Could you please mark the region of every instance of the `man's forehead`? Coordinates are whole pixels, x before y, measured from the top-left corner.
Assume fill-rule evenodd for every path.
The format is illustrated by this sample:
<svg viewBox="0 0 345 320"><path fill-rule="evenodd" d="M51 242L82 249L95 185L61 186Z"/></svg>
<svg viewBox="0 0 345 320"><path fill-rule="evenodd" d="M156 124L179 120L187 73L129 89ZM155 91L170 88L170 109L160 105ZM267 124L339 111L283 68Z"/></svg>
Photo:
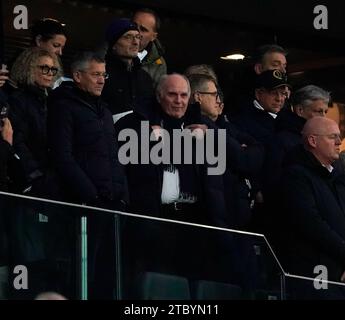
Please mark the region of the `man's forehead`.
<svg viewBox="0 0 345 320"><path fill-rule="evenodd" d="M269 60L277 62L281 62L282 61L286 62L286 58L284 54L277 52L268 52L263 56L268 60Z"/></svg>
<svg viewBox="0 0 345 320"><path fill-rule="evenodd" d="M135 14L134 19L135 21L140 20L140 24L141 23L147 24L147 21L154 22L155 22L155 18L152 14L145 12L139 12Z"/></svg>
<svg viewBox="0 0 345 320"><path fill-rule="evenodd" d="M91 61L90 63L89 61L88 68L89 69L95 69L104 70L105 68L105 63L95 61Z"/></svg>
<svg viewBox="0 0 345 320"><path fill-rule="evenodd" d="M328 108L328 104L323 100L320 99L312 101L309 105L306 106L309 107L313 109L315 109Z"/></svg>
<svg viewBox="0 0 345 320"><path fill-rule="evenodd" d="M214 82L212 81L208 81L207 83L207 87L210 88L216 88L216 86Z"/></svg>
<svg viewBox="0 0 345 320"><path fill-rule="evenodd" d="M165 86L165 87L167 91L174 90L181 90L185 88L187 90L188 90L188 86L186 81L184 78L177 76L171 76L170 78L166 79Z"/></svg>

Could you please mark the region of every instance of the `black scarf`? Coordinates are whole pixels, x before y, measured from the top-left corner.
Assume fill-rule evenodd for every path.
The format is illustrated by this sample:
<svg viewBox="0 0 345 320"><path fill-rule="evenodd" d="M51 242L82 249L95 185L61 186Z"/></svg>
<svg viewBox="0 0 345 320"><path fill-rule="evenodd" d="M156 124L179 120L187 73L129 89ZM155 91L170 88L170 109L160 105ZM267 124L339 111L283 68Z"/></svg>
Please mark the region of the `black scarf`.
<svg viewBox="0 0 345 320"><path fill-rule="evenodd" d="M195 164L195 146L193 142L193 150L188 150L193 153L193 159L192 164L184 164L184 147L182 142L181 145L181 164L173 164L173 154L174 150L173 141L173 129L180 129L182 130L185 126L186 117L179 118L179 119L171 117L165 113L161 112L161 121L160 123L161 127L168 131L170 136L170 164L163 164L163 170L166 171L173 172L177 169L179 173L180 183L180 195L184 199L188 199L193 196L196 196L199 200L201 191L199 186L201 186L199 174L199 166Z"/></svg>

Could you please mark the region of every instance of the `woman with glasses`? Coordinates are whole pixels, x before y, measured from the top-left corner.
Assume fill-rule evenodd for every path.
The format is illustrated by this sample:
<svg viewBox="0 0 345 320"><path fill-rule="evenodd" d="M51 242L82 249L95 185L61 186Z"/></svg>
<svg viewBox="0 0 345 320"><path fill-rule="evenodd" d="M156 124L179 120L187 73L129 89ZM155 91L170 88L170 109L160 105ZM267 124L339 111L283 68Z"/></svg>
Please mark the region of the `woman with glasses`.
<svg viewBox="0 0 345 320"><path fill-rule="evenodd" d="M47 100L53 84L59 75L59 71L56 55L40 48L34 47L25 50L20 54L14 63L10 72L10 76L18 84L18 89L9 96L9 116L14 130L13 145L14 151L20 158L25 177L25 185L19 186L13 191L36 197L54 198L56 194L55 179L49 168L47 141ZM47 271L46 255L48 251L45 245L51 240L44 236L49 234L49 218L41 214L48 214L36 208L35 201L30 204L17 204L11 208L9 215L11 230L10 236L11 247L10 262L14 264L24 264L29 270L31 284L28 290L14 290L10 298L17 299L32 298L40 292L47 290Z"/></svg>
<svg viewBox="0 0 345 320"><path fill-rule="evenodd" d="M14 149L21 159L23 164L25 173L28 183L28 187L32 186L32 194L39 196L45 196L46 189L39 190L37 182L41 180L45 173L48 164L47 151L47 135L46 131L47 101L48 95L54 82L59 75L60 71L57 60L55 55L45 50L36 47L27 49L18 56L10 72L11 78L18 84L18 89L10 97L10 117L15 131L14 140Z"/></svg>

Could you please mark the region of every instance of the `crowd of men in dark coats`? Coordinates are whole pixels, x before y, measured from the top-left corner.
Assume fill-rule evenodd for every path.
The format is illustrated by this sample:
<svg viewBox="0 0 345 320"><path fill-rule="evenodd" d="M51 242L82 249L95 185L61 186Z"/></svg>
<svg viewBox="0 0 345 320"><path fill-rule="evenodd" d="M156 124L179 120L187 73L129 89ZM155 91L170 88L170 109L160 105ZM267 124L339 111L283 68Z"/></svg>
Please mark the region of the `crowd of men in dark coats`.
<svg viewBox="0 0 345 320"><path fill-rule="evenodd" d="M11 76L18 85L2 103L11 108L1 121L0 160L1 189L33 196L109 209L226 228L266 233L289 272L314 277L314 266L323 265L328 268L328 280L345 281L344 170L339 158L341 139L338 125L334 121L324 118L330 102L330 94L323 89L312 85L293 91L286 76L286 53L280 46L272 45L262 47L254 68L256 74L252 89L237 101L243 105L229 116L224 114L224 102L216 75L210 66L185 76L181 74L162 75L157 82L142 68L138 55L141 35L137 24L128 19L117 19L107 29L107 47L105 58L95 52L83 52L76 56L71 65L71 79L64 81L54 91L49 89L59 77L59 62L53 54L39 47L29 48L19 56L11 71ZM182 274L192 278L206 276L198 268L202 265L204 252L215 249L198 233L162 229L160 225L147 222L137 225L128 223L122 226L127 250L132 250L134 254L126 262L134 275L139 270L154 270L162 272ZM114 222L111 215L89 215L89 259L91 296L97 298L113 297L113 283L108 281L115 272ZM146 146L149 155L160 147L159 158L168 150L169 154L161 164L137 150L138 161L124 163L118 152L130 142L122 137L128 130L136 136L138 146ZM199 158L207 153L210 141L215 146L218 157L224 157L226 166L221 174L208 174L215 164L209 161L199 162ZM185 133L193 141L190 148L177 147L171 139L175 132ZM30 216L33 222L24 241L46 241L37 236L38 217L32 212ZM18 258L17 262L31 265L33 272L39 275L45 256L28 261ZM32 290L32 296L45 289L62 288L53 279L51 283L39 283ZM175 162L177 154L190 156L191 162ZM17 70L25 70L25 65L29 65L24 81ZM10 254L3 258L2 265L12 264ZM217 265L210 263L208 273L216 272ZM161 238L164 244L150 238L153 234ZM143 247L152 249L151 254L140 252ZM149 135L143 134L143 125L148 125ZM214 133L211 141L205 138L212 129ZM225 145L221 144L221 132L225 132ZM66 248L66 259L71 259L71 250ZM198 153L197 145L201 142L205 148ZM342 292L330 292L336 297L343 297ZM231 263L230 259L224 257L224 263ZM222 241L222 249L226 248L226 242Z"/></svg>

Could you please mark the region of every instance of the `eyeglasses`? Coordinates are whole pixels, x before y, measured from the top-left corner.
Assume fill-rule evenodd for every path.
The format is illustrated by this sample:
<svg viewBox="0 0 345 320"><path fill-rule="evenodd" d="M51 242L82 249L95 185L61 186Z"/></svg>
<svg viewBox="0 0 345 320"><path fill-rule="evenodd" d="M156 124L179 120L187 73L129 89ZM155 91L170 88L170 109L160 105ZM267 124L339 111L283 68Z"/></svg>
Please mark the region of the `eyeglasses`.
<svg viewBox="0 0 345 320"><path fill-rule="evenodd" d="M201 94L206 94L214 96L216 99L216 100L220 99L220 95L219 95L218 91L212 92L208 92L196 91Z"/></svg>
<svg viewBox="0 0 345 320"><path fill-rule="evenodd" d="M342 141L343 137L341 134L337 134L335 133L333 134L313 134L311 135L318 136L324 136L332 140L338 141L336 140Z"/></svg>
<svg viewBox="0 0 345 320"><path fill-rule="evenodd" d="M134 34L126 34L121 37L122 38L128 41L139 40L139 41L142 40L143 36L140 34L132 35Z"/></svg>
<svg viewBox="0 0 345 320"><path fill-rule="evenodd" d="M99 78L101 77L105 79L105 80L109 78L109 74L107 73L96 72L90 73L86 71L82 70L78 70L81 72L89 74L91 77L95 78Z"/></svg>
<svg viewBox="0 0 345 320"><path fill-rule="evenodd" d="M52 75L55 76L57 73L59 69L55 67L50 67L47 65L37 65L39 66L36 66L40 68L43 75L48 75L50 71Z"/></svg>

